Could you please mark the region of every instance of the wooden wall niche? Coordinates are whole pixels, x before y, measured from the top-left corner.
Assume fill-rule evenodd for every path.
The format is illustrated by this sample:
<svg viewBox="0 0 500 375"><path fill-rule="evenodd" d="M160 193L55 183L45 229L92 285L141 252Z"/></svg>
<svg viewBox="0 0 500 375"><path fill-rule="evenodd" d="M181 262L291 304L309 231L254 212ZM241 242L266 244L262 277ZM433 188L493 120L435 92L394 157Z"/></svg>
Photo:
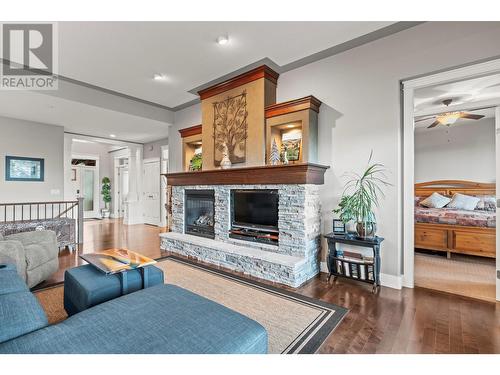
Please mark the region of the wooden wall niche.
<svg viewBox="0 0 500 375"><path fill-rule="evenodd" d="M221 83L200 91L199 94L202 101L202 116L203 170L219 169L219 166L216 161L220 161L221 152L215 148L214 131L214 123L215 115L214 104L223 102L229 98L238 97L244 93L246 108L246 138L244 142L240 142L237 158L233 158L233 167L261 166L265 164L265 106L276 102L276 87L278 74L265 65L247 72Z"/></svg>
<svg viewBox="0 0 500 375"><path fill-rule="evenodd" d="M181 135L182 139L183 171L189 171L190 162L194 155L197 150L202 147L202 125L197 125L192 127L184 129L178 130Z"/></svg>
<svg viewBox="0 0 500 375"><path fill-rule="evenodd" d="M312 95L307 97L267 106L265 111L266 121L266 160L267 164L270 153L273 141L274 139L281 153L283 143L285 140L288 144L299 143L299 154L297 160L289 160L289 164L300 163L314 163L318 161L318 113L321 102Z"/></svg>

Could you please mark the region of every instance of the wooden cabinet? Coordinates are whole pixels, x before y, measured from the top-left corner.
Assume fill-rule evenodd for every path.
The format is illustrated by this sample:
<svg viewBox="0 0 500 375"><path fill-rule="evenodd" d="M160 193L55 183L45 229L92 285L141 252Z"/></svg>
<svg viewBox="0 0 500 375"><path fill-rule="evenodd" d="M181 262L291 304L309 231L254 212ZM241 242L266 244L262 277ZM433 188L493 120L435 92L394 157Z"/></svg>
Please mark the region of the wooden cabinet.
<svg viewBox="0 0 500 375"><path fill-rule="evenodd" d="M458 253L495 258L496 254L496 239L495 228L490 228L472 227L436 224L415 223L414 236L415 248L427 249L438 251L444 251L448 253Z"/></svg>
<svg viewBox="0 0 500 375"><path fill-rule="evenodd" d="M415 225L415 247L436 250L443 250L448 249L448 230L444 229L438 229L426 227L422 227L419 225Z"/></svg>

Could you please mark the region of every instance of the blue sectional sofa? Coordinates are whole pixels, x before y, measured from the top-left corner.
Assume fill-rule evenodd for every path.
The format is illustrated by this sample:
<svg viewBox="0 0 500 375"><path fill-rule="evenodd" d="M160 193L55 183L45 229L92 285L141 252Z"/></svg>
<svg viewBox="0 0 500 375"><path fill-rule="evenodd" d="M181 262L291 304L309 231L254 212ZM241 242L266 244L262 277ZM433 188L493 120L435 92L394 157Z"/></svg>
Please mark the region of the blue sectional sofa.
<svg viewBox="0 0 500 375"><path fill-rule="evenodd" d="M105 354L154 353L172 354L177 353L206 354L213 353L241 353L260 354L267 353L268 339L266 330L258 323L228 308L174 285L158 285L129 294L98 305L70 317L59 324L48 325L46 316L37 299L28 289L12 265L0 263L0 353L101 353Z"/></svg>

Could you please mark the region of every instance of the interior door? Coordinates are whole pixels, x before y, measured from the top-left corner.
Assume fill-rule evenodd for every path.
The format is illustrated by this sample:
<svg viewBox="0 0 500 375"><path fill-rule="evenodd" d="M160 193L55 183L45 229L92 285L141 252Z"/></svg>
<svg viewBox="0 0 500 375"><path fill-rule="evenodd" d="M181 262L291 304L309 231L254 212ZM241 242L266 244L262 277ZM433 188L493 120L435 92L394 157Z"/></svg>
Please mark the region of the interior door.
<svg viewBox="0 0 500 375"><path fill-rule="evenodd" d="M160 216L160 161L144 162L143 175L143 196L144 218L144 222L147 224L159 225L161 221Z"/></svg>
<svg viewBox="0 0 500 375"><path fill-rule="evenodd" d="M127 198L129 190L129 173L127 168L120 167L118 174L119 178L118 193L119 198L118 199L118 213L119 217L124 217L125 211L125 206L126 206L125 202Z"/></svg>
<svg viewBox="0 0 500 375"><path fill-rule="evenodd" d="M497 208L497 218L499 217L500 213L500 107L496 107L495 111L496 147L496 186ZM496 229L496 300L500 302L500 224L497 219Z"/></svg>
<svg viewBox="0 0 500 375"><path fill-rule="evenodd" d="M94 218L99 216L99 201L98 186L99 182L97 177L96 168L88 166L73 166L72 169L75 170L74 175L73 186L75 197L83 197L84 218Z"/></svg>

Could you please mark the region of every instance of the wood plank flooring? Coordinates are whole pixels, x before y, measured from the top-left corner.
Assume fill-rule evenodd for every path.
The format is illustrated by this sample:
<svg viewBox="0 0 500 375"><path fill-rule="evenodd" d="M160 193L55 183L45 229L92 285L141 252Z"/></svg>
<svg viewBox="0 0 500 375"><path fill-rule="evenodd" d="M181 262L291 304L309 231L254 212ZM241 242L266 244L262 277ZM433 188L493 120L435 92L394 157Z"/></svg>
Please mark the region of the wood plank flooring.
<svg viewBox="0 0 500 375"><path fill-rule="evenodd" d="M339 280L327 283L325 273L293 291L301 294L346 307L351 310L340 325L319 349L319 353L500 353L500 303L490 303L421 288L397 290L383 287L377 295L372 295L370 286L347 280ZM116 247L128 248L156 258L170 254L160 252L158 235L162 230L156 227L145 225L124 226L119 219L85 222L85 243L79 252L91 252L101 249ZM64 270L81 263L76 253L65 251L60 255L60 271L42 285L63 281Z"/></svg>

